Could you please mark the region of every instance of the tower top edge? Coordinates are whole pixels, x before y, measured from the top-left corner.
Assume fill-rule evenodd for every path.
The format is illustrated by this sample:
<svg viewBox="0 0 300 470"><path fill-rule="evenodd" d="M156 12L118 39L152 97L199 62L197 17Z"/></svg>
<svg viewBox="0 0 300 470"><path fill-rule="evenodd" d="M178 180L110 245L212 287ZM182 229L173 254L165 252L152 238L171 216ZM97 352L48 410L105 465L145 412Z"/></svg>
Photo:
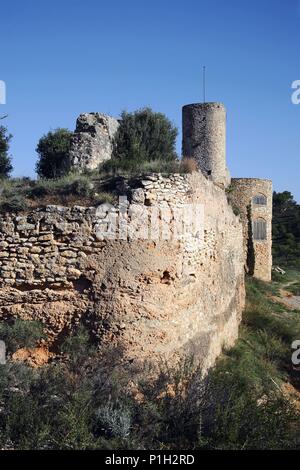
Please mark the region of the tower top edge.
<svg viewBox="0 0 300 470"><path fill-rule="evenodd" d="M204 102L202 103L195 103L187 104L183 106L183 109L188 108L196 108L205 109L218 108L226 110L225 109L225 105L221 102Z"/></svg>

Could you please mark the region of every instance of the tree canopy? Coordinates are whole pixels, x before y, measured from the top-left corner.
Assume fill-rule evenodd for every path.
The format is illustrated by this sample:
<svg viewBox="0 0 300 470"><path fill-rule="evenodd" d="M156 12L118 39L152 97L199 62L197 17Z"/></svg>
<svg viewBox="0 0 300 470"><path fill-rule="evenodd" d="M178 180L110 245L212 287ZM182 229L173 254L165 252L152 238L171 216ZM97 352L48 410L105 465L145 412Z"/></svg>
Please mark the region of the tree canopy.
<svg viewBox="0 0 300 470"><path fill-rule="evenodd" d="M37 146L36 151L38 153L39 157L36 167L37 174L41 177L51 179L61 177L68 173L69 169L69 152L71 143L72 133L67 129L60 128L49 132L40 139Z"/></svg>
<svg viewBox="0 0 300 470"><path fill-rule="evenodd" d="M175 160L177 157L175 147L176 144L177 130L170 121L164 114L155 112L148 108L144 108L131 113L123 111L119 127L114 140L113 158L118 159L125 159L133 161Z"/></svg>
<svg viewBox="0 0 300 470"><path fill-rule="evenodd" d="M273 197L273 252L274 258L281 262L297 262L300 258L300 206L294 199L293 195L288 190L280 193L274 192Z"/></svg>
<svg viewBox="0 0 300 470"><path fill-rule="evenodd" d="M13 168L11 163L11 159L8 153L9 149L9 143L12 137L10 134L9 135L5 126L0 126L0 178L8 178Z"/></svg>

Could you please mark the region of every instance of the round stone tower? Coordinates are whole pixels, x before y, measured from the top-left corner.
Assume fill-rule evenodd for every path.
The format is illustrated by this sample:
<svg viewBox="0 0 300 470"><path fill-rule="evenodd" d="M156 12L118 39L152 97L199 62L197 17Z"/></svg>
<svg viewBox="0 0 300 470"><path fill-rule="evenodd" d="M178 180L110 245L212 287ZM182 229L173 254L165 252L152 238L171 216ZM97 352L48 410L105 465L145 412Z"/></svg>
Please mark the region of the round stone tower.
<svg viewBox="0 0 300 470"><path fill-rule="evenodd" d="M184 158L192 158L196 160L199 168L205 176L223 187L227 187L230 183L230 176L226 164L226 109L222 103L211 102L213 103L200 103L185 105L182 111L182 123L183 129L182 136L182 154Z"/></svg>

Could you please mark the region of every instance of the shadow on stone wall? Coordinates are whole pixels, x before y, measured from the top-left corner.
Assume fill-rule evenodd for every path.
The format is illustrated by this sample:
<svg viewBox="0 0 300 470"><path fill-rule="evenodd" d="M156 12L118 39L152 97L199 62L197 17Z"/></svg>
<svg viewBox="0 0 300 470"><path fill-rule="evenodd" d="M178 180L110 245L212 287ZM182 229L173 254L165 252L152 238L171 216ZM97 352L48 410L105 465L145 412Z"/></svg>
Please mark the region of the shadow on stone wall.
<svg viewBox="0 0 300 470"><path fill-rule="evenodd" d="M247 259L246 263L247 269L248 274L252 276L254 275L255 261L255 255L253 241L252 219L251 203L247 207L248 232L247 243Z"/></svg>

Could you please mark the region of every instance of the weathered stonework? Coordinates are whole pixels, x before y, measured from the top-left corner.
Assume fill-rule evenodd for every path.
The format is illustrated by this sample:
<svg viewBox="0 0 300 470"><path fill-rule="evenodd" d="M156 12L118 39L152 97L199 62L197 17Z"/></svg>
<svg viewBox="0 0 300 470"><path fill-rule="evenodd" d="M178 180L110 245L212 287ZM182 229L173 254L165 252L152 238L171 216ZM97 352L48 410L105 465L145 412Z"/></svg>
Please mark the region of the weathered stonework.
<svg viewBox="0 0 300 470"><path fill-rule="evenodd" d="M182 108L182 133L183 137L182 144L182 155L186 158L192 158L196 160L199 168L204 175L216 183L224 187L228 186L230 182L230 177L229 172L226 166L226 109L222 103L198 103L186 105Z"/></svg>
<svg viewBox="0 0 300 470"><path fill-rule="evenodd" d="M125 361L141 365L148 361L155 365L166 363L173 366L183 357L192 355L205 372L212 365L224 346L231 347L238 335L238 328L244 304L244 270L264 281L271 280L271 265L272 185L271 181L245 178L231 180L231 186L225 191L230 181L225 154L226 114L224 106L219 103L190 104L183 108L183 156L196 159L200 171L185 175L174 174L167 177L155 174L118 181L117 192L124 195L118 206L84 207L49 206L22 215L8 214L0 216L0 320L16 317L41 320L47 329L49 345L55 348L55 343L81 321L87 324L99 340L99 348L103 351L112 346L123 351ZM118 127L118 121L99 113L79 115L69 160L75 170L93 169L112 156L112 140ZM178 217L187 206L191 209L197 228L192 230L188 219L178 225ZM179 236L183 227L187 229Z"/></svg>
<svg viewBox="0 0 300 470"><path fill-rule="evenodd" d="M243 224L244 240L244 253L246 270L256 278L266 281L271 281L272 257L272 182L268 180L249 178L232 178L229 197L232 204L240 213L241 220ZM265 239L261 240L255 239L254 228L254 223L259 220L265 225L266 230L265 235ZM257 201L262 203L257 204L256 199L258 197Z"/></svg>
<svg viewBox="0 0 300 470"><path fill-rule="evenodd" d="M112 140L118 128L119 124L117 120L111 117L101 113L83 113L78 118L76 124L76 129L72 140L70 154L70 163L71 167L78 171L83 171L84 169L93 170L98 168L99 164L111 158L112 154Z"/></svg>
<svg viewBox="0 0 300 470"><path fill-rule="evenodd" d="M170 215L187 203L193 207L204 204L204 242L200 244L198 234L182 239L166 239L162 236L155 239L115 239L103 238L100 228L107 223L106 209L51 206L19 216L6 214L0 218L0 317L5 319L12 317L41 320L46 326L52 344L81 320L87 323L99 338L100 349L119 345L124 352L124 359L138 363L148 360L156 364L163 360L173 364L181 357L192 354L205 370L212 365L224 346L231 346L237 337L244 301L244 261L242 225L228 204L225 192L199 173L188 175L174 175L167 178L157 175L151 175L135 182L134 187L127 188L130 204L129 219L145 208L158 211L160 223L165 217L171 232L175 230L172 214L168 220L168 208ZM141 230L146 223L138 217L137 230ZM116 210L116 218L121 217Z"/></svg>

